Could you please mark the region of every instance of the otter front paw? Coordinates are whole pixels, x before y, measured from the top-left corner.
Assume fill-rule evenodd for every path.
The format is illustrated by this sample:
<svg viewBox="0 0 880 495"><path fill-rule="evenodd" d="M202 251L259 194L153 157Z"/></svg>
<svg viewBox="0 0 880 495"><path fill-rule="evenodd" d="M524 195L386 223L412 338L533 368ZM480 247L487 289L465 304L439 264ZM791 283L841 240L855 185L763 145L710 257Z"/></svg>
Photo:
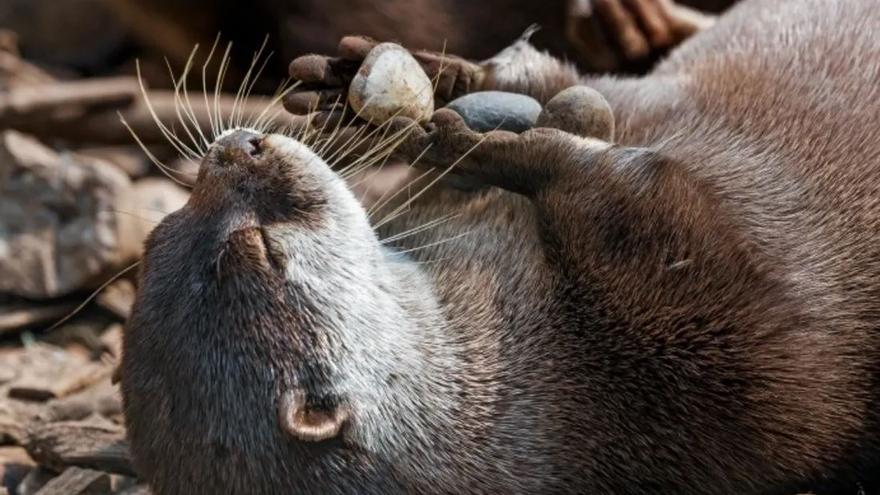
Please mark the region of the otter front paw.
<svg viewBox="0 0 880 495"><path fill-rule="evenodd" d="M604 72L619 70L643 70L660 56L690 36L714 23L713 17L676 4L671 0L570 0L566 30L567 39L578 51L583 63L595 71Z"/></svg>
<svg viewBox="0 0 880 495"><path fill-rule="evenodd" d="M289 67L289 72L292 79L302 84L285 98L284 103L286 109L295 114L303 114L313 112L326 112L342 110L348 98L349 87L369 53L381 43L365 36L350 36L342 39L339 44L337 56L333 57L313 54L299 57L292 61ZM412 55L432 82L437 106L441 106L455 98L480 88L484 78L484 69L479 65L457 56L430 51L411 51Z"/></svg>
<svg viewBox="0 0 880 495"><path fill-rule="evenodd" d="M391 121L392 129L409 134L397 150L416 166L429 167L451 172L481 183L528 195L533 193L555 177L560 164L569 161L578 144L578 137L557 129L543 128L532 129L519 134L507 131L494 131L479 133L469 128L461 116L449 109L439 109L425 127L417 126L411 119L397 118Z"/></svg>

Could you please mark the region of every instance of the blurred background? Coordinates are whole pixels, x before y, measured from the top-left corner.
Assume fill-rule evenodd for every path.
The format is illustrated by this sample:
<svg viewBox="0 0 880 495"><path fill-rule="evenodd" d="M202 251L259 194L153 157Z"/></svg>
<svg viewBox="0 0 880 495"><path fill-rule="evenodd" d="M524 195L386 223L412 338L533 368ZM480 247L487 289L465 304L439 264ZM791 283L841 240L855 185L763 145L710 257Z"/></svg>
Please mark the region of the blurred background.
<svg viewBox="0 0 880 495"><path fill-rule="evenodd" d="M646 72L664 51L622 64L597 67L570 37L572 4L588 5L590 0L253 0L0 0L0 493L29 494L61 482L76 482L80 488L50 493L146 493L133 479L124 445L118 394L110 379L119 350L121 334L134 297L136 266L144 239L154 225L185 202L198 164L179 155L159 130L143 100L136 72L136 60L157 114L170 125L177 118L174 85L168 69L180 74L196 45L201 47L193 60L198 72L218 34L222 50L232 40L228 73L221 86L223 113L227 113L254 55L264 42L270 57L253 93L269 95L286 79L289 60L308 52L333 54L342 35L357 34L481 60L502 50L534 23L542 27L531 39L538 47L578 64L583 71ZM720 12L734 0L692 0L680 2L708 12ZM162 175L120 120L124 118L154 156L173 171ZM187 84L192 100L202 101L201 78L196 76ZM216 56L207 68L209 89L214 87L220 57ZM257 98L244 113L261 110L267 101ZM281 110L273 117L283 124L293 118ZM80 308L74 317L58 322Z"/></svg>

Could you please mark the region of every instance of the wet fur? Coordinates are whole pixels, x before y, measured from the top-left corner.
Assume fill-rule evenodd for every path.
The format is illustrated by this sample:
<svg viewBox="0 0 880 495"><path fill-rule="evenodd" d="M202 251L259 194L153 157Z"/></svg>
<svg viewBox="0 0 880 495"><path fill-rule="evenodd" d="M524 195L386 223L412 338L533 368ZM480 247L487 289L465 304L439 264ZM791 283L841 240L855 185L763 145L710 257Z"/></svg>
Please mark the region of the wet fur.
<svg viewBox="0 0 880 495"><path fill-rule="evenodd" d="M149 239L138 299L126 337L122 381L135 464L159 493L385 493L449 493L782 494L811 489L824 493L855 493L857 481L870 492L880 461L880 411L878 407L880 234L877 56L880 44L872 33L880 18L872 2L746 1L706 32L691 39L645 79L585 79L608 98L617 120L617 146L600 149L558 132L520 137L525 144L484 148L473 159L537 172L550 179L533 185L511 176L521 195L492 188L474 194L442 189L418 202L410 213L381 227L379 237L394 235L456 210L460 215L426 232L405 237L388 250L359 219L341 231L308 224L289 228L302 247L282 251L304 263L298 275L273 269L254 230L223 231L268 195L250 195L245 203L219 201L212 191L166 220ZM281 390L304 386L317 401L348 401L356 421L339 439L317 444L294 441L281 433L273 410ZM502 79L506 89L548 88L571 75L559 65L545 73L511 71ZM328 205L353 203L341 192L326 197ZM545 54L524 50L523 67Z"/></svg>

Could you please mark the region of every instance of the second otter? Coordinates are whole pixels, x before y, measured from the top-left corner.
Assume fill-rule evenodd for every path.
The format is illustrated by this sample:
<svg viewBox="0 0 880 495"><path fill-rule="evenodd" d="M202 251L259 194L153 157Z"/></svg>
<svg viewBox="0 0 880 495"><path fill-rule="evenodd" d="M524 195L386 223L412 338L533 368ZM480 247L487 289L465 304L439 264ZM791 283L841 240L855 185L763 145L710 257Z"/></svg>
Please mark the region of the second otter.
<svg viewBox="0 0 880 495"><path fill-rule="evenodd" d="M418 151L432 143L427 159L444 167L484 138L457 171L497 188L475 193L439 191L375 234L362 207L320 157L292 139L237 130L217 140L206 156L190 204L160 224L148 242L137 302L125 338L122 381L131 446L136 465L157 493L595 493L755 494L870 489L880 457L878 392L880 301L879 105L873 57L880 49L874 30L880 19L873 2L745 1L710 29L689 41L645 79L587 81L606 96L616 116L614 143L553 130L475 135L448 111L439 111L427 132L417 132L404 148ZM546 81L578 81L563 65L513 58L505 89L546 88ZM413 230L456 209L461 213L428 229Z"/></svg>

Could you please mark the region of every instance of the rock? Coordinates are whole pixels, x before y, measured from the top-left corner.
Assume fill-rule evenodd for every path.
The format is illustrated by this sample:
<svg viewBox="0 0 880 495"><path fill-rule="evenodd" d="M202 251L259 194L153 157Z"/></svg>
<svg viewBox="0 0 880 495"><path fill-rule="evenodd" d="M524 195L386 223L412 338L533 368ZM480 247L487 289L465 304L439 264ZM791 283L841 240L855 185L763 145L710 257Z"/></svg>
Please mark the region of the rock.
<svg viewBox="0 0 880 495"><path fill-rule="evenodd" d="M550 127L560 129L584 137L591 137L607 141L612 141L614 133L614 117L612 109L604 97L594 89L584 86L572 86L560 92L548 101L537 120L537 127Z"/></svg>
<svg viewBox="0 0 880 495"><path fill-rule="evenodd" d="M143 242L152 230L166 215L180 209L187 201L190 193L167 178L153 177L148 177L135 182L127 202L125 210L127 221L121 224L121 237L127 251L136 253L139 258L143 248Z"/></svg>
<svg viewBox="0 0 880 495"><path fill-rule="evenodd" d="M129 146L102 146L78 149L76 153L85 156L104 160L116 166L126 173L132 179L140 178L147 175L150 171L151 165L140 149Z"/></svg>
<svg viewBox="0 0 880 495"><path fill-rule="evenodd" d="M360 117L380 125L395 116L408 117L420 122L428 121L433 113L434 107L432 83L419 64L405 48L393 43L381 43L370 51L350 84L348 96L348 100L354 110L360 112Z"/></svg>
<svg viewBox="0 0 880 495"><path fill-rule="evenodd" d="M123 171L104 160L79 154L56 152L30 137L9 129L0 133L0 291L33 299L53 298L79 290L95 288L111 275L140 256L144 238L165 214L177 209L186 201L187 193L166 179L143 179L133 184Z"/></svg>
<svg viewBox="0 0 880 495"><path fill-rule="evenodd" d="M123 252L118 225L124 221L116 211L119 202L130 191L130 181L122 171L104 161L57 153L28 136L10 130L0 133L0 291L31 298L56 297L87 286L109 269L131 258L135 253Z"/></svg>
<svg viewBox="0 0 880 495"><path fill-rule="evenodd" d="M471 93L456 99L448 104L447 108L451 109L460 114L470 128L478 132L486 132L494 130L505 130L519 133L533 127L541 111L541 106L538 101L526 95L497 91L485 91Z"/></svg>

